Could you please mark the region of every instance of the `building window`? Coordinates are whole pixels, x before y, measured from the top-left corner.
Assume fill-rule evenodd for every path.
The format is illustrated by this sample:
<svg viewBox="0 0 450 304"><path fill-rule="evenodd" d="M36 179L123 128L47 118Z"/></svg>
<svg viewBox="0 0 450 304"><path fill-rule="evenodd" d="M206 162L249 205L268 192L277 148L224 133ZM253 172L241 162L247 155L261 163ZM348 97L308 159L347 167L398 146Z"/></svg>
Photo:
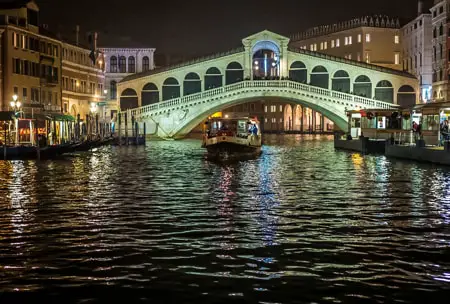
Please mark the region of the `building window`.
<svg viewBox="0 0 450 304"><path fill-rule="evenodd" d="M110 72L113 73L117 73L117 57L113 56L112 56L110 60Z"/></svg>
<svg viewBox="0 0 450 304"><path fill-rule="evenodd" d="M268 109L268 108L265 104L264 108L264 112L267 113Z"/></svg>
<svg viewBox="0 0 450 304"><path fill-rule="evenodd" d="M23 88L23 102L26 103L27 101L27 88Z"/></svg>
<svg viewBox="0 0 450 304"><path fill-rule="evenodd" d="M314 51L314 46L312 43L310 46L310 50L313 51Z"/></svg>
<svg viewBox="0 0 450 304"><path fill-rule="evenodd" d="M280 118L279 121L281 124L283 122L283 118Z"/></svg>
<svg viewBox="0 0 450 304"><path fill-rule="evenodd" d="M317 44L314 44L314 51L317 51Z"/></svg>
<svg viewBox="0 0 450 304"><path fill-rule="evenodd" d="M361 54L359 53L357 53L357 61L361 61Z"/></svg>
<svg viewBox="0 0 450 304"><path fill-rule="evenodd" d="M272 113L276 112L276 106L275 105L271 105L271 111Z"/></svg>
<svg viewBox="0 0 450 304"><path fill-rule="evenodd" d="M442 36L443 34L443 25L441 24L439 28L439 35Z"/></svg>
<svg viewBox="0 0 450 304"><path fill-rule="evenodd" d="M13 46L17 48L18 48L19 43L19 39L18 34L14 32L13 35Z"/></svg>
<svg viewBox="0 0 450 304"><path fill-rule="evenodd" d="M23 49L27 49L28 47L27 38L24 34L23 36L20 37L22 37L22 41L21 45Z"/></svg>
<svg viewBox="0 0 450 304"><path fill-rule="evenodd" d="M327 41L325 41L324 44L324 48L326 51L327 47Z"/></svg>
<svg viewBox="0 0 450 304"><path fill-rule="evenodd" d="M126 73L126 58L125 56L121 56L119 59L119 72L122 73Z"/></svg>
<svg viewBox="0 0 450 304"><path fill-rule="evenodd" d="M283 107L281 104L279 107L279 112L282 112L283 111Z"/></svg>
<svg viewBox="0 0 450 304"><path fill-rule="evenodd" d="M266 119L265 117L265 123L269 122L268 121L267 117Z"/></svg>
<svg viewBox="0 0 450 304"><path fill-rule="evenodd" d="M399 35L395 35L394 40L395 44L399 44Z"/></svg>
<svg viewBox="0 0 450 304"><path fill-rule="evenodd" d="M110 83L110 95L111 99L116 99L117 95L117 82L113 80Z"/></svg>
<svg viewBox="0 0 450 304"><path fill-rule="evenodd" d="M351 60L352 58L352 54L348 54L348 59Z"/></svg>
<svg viewBox="0 0 450 304"><path fill-rule="evenodd" d="M444 8L442 5L439 9L439 14L442 14L444 10Z"/></svg>
<svg viewBox="0 0 450 304"><path fill-rule="evenodd" d="M398 53L395 53L395 64L398 65L400 61L400 58Z"/></svg>
<svg viewBox="0 0 450 304"><path fill-rule="evenodd" d="M149 57L145 56L144 56L142 60L143 60L142 65L142 69L143 71L147 71L150 70L150 66Z"/></svg>
<svg viewBox="0 0 450 304"><path fill-rule="evenodd" d="M276 118L272 118L271 122L272 120L272 123L276 123Z"/></svg>
<svg viewBox="0 0 450 304"><path fill-rule="evenodd" d="M348 39L348 44L351 45L352 45L352 36L349 36Z"/></svg>
<svg viewBox="0 0 450 304"><path fill-rule="evenodd" d="M440 54L442 60L444 57L443 46L444 45L440 44Z"/></svg>
<svg viewBox="0 0 450 304"><path fill-rule="evenodd" d="M365 58L366 63L370 63L370 54L371 53L367 52L366 51Z"/></svg>
<svg viewBox="0 0 450 304"><path fill-rule="evenodd" d="M362 35L360 34L358 34L358 43L361 43L362 41Z"/></svg>
<svg viewBox="0 0 450 304"><path fill-rule="evenodd" d="M336 39L336 47L340 47L340 39Z"/></svg>
<svg viewBox="0 0 450 304"><path fill-rule="evenodd" d="M437 27L433 28L433 38L436 38L437 36L437 32L436 28Z"/></svg>
<svg viewBox="0 0 450 304"><path fill-rule="evenodd" d="M370 33L367 33L366 36L366 40L365 38L366 42L371 42L371 37Z"/></svg>
<svg viewBox="0 0 450 304"><path fill-rule="evenodd" d="M335 41L333 40L331 40L331 48L334 48L335 46Z"/></svg>
<svg viewBox="0 0 450 304"><path fill-rule="evenodd" d="M348 45L348 37L345 37L344 42L345 45Z"/></svg>
<svg viewBox="0 0 450 304"><path fill-rule="evenodd" d="M135 73L136 71L135 58L134 56L130 56L128 59L128 72L131 73Z"/></svg>
<svg viewBox="0 0 450 304"><path fill-rule="evenodd" d="M320 50L323 50L324 46L323 42L321 42L320 45Z"/></svg>

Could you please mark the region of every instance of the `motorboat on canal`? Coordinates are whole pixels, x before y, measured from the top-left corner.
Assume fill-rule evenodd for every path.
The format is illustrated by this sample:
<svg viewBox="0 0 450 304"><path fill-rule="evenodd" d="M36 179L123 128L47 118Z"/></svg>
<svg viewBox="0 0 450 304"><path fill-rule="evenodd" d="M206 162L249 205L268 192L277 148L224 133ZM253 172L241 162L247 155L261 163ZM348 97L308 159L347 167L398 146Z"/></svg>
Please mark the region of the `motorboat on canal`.
<svg viewBox="0 0 450 304"><path fill-rule="evenodd" d="M203 137L202 147L207 149L208 154L208 158L219 160L225 160L247 158L258 156L261 152L262 140L262 136L259 122L256 118L242 117L237 118L210 118L205 123L205 133Z"/></svg>

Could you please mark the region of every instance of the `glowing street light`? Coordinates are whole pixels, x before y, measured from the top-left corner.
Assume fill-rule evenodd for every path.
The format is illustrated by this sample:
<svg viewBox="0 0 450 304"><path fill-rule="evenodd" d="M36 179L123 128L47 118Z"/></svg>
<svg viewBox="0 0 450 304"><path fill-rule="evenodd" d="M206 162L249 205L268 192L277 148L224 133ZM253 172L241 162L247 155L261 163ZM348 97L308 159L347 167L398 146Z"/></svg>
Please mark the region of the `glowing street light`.
<svg viewBox="0 0 450 304"><path fill-rule="evenodd" d="M97 104L93 102L92 102L90 106L90 110L92 114L96 112L97 110Z"/></svg>

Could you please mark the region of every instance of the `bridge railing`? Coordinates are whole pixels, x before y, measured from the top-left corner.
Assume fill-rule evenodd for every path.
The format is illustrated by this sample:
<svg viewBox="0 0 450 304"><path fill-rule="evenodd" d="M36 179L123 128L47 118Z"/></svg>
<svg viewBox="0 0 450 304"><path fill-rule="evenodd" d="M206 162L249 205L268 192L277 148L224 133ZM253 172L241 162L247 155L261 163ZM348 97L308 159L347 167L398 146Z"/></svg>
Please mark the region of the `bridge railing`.
<svg viewBox="0 0 450 304"><path fill-rule="evenodd" d="M161 102L154 104L148 105L130 110L132 115L136 115L143 114L154 111L159 111L178 106L188 104L195 101L222 95L223 93L236 91L247 88L287 88L312 93L316 95L330 97L342 101L359 104L369 108L388 109L399 107L397 105L387 102L372 99L354 95L331 90L313 86L288 80L273 80L269 81L259 80L253 81L244 81L209 90Z"/></svg>

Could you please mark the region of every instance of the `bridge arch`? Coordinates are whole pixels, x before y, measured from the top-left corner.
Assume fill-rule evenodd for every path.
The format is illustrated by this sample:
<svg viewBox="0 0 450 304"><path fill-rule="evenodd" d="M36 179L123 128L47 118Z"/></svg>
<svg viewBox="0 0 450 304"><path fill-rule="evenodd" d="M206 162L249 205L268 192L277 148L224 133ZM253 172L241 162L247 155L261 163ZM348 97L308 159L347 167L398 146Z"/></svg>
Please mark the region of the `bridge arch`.
<svg viewBox="0 0 450 304"><path fill-rule="evenodd" d="M296 61L291 64L289 71L289 78L293 81L294 81L306 84L307 82L307 69L305 64L301 61Z"/></svg>
<svg viewBox="0 0 450 304"><path fill-rule="evenodd" d="M342 70L338 70L338 71L334 73L332 80L332 90L346 93L350 93L350 77L348 73L346 71Z"/></svg>
<svg viewBox="0 0 450 304"><path fill-rule="evenodd" d="M343 110L340 105L336 104L323 103L323 101L307 96L295 97L291 94L287 92L279 92L275 91L265 92L259 92L251 91L237 96L233 95L228 96L224 102L214 104L208 103L199 106L194 110L184 110L183 121L177 121L177 117L181 115L174 113L173 130L169 136L177 138L185 136L187 134L207 117L225 108L255 101L268 100L272 100L275 98L291 104L291 110L293 105L299 105L302 107L308 108L321 114L326 117L342 130L347 130L347 118ZM290 110L292 126L296 123L294 119L294 111ZM283 123L289 123L284 120Z"/></svg>
<svg viewBox="0 0 450 304"><path fill-rule="evenodd" d="M326 89L330 88L329 87L329 74L327 70L324 66L319 65L319 66L314 67L311 72L310 85Z"/></svg>
<svg viewBox="0 0 450 304"><path fill-rule="evenodd" d="M372 98L372 83L369 77L365 75L361 75L357 76L353 84L353 94L356 95L368 98Z"/></svg>
<svg viewBox="0 0 450 304"><path fill-rule="evenodd" d="M145 105L153 104L159 102L159 90L156 84L155 84L151 82L146 84L145 84L142 90L141 96L141 100L142 106L147 106Z"/></svg>
<svg viewBox="0 0 450 304"><path fill-rule="evenodd" d="M399 89L397 93L397 102L400 106L405 107L411 107L415 105L416 101L416 93L413 87L412 87L408 85L404 85L399 88Z"/></svg>
<svg viewBox="0 0 450 304"><path fill-rule="evenodd" d="M201 84L201 80L200 76L196 73L192 72L189 72L185 77L183 84L183 96L185 96L201 92L202 89Z"/></svg>
<svg viewBox="0 0 450 304"><path fill-rule="evenodd" d="M269 40L261 40L263 41L258 41L252 48L252 55L262 50L269 50L273 52L277 55L279 56L281 51L280 50L279 46L274 42Z"/></svg>
<svg viewBox="0 0 450 304"><path fill-rule="evenodd" d="M230 63L229 63L226 68L226 77L225 75L226 85L227 85L239 82L243 80L244 76L244 70L241 64L235 61L234 61Z"/></svg>
<svg viewBox="0 0 450 304"><path fill-rule="evenodd" d="M164 82L162 88L162 101L180 97L180 87L179 83L177 79L173 77L168 77Z"/></svg>
<svg viewBox="0 0 450 304"><path fill-rule="evenodd" d="M138 106L138 96L135 90L130 88L128 88L123 91L122 92L120 98L120 110L123 111L130 109L137 108Z"/></svg>
<svg viewBox="0 0 450 304"><path fill-rule="evenodd" d="M382 80L377 83L375 90L375 99L387 102L393 103L394 99L394 89L391 82L387 80Z"/></svg>
<svg viewBox="0 0 450 304"><path fill-rule="evenodd" d="M204 90L208 90L216 88L224 86L223 85L223 76L220 70L216 67L209 67L205 74L204 81Z"/></svg>

